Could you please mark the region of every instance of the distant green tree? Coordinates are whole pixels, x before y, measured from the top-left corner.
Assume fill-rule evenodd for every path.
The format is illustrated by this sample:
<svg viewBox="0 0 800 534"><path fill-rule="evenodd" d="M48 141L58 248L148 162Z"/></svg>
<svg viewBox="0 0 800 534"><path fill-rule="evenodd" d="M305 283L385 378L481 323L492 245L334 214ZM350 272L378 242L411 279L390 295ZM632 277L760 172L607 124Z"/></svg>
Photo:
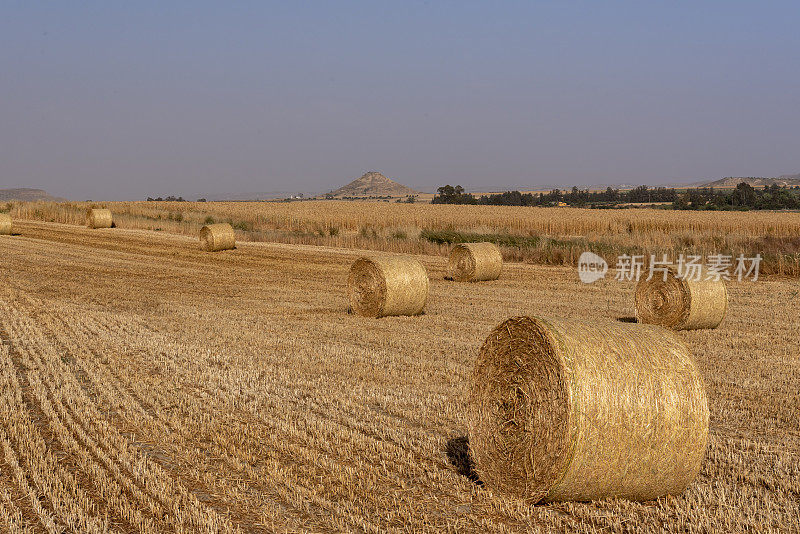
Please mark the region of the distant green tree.
<svg viewBox="0 0 800 534"><path fill-rule="evenodd" d="M477 204L477 199L471 194L465 192L464 188L460 184L454 187L448 184L437 189L438 194L431 200L432 204Z"/></svg>
<svg viewBox="0 0 800 534"><path fill-rule="evenodd" d="M735 206L740 206L755 207L756 203L756 193L754 188L749 184L745 182L740 182L731 195L731 204Z"/></svg>

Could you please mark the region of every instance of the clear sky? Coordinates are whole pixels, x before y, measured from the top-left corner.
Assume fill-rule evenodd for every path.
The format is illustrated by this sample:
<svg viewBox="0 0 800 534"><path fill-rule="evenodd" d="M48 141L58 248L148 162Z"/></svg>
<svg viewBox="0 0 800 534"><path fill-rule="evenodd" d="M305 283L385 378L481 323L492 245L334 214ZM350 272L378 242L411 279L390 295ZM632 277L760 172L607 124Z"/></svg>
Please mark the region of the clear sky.
<svg viewBox="0 0 800 534"><path fill-rule="evenodd" d="M800 2L485 2L349 1L327 2L19 2L3 2L0 12L0 187L39 187L70 199L140 199L147 196L284 191L324 192L374 169L410 186L432 190L445 183L495 189L541 185L686 182L730 176L770 176L800 172Z"/></svg>

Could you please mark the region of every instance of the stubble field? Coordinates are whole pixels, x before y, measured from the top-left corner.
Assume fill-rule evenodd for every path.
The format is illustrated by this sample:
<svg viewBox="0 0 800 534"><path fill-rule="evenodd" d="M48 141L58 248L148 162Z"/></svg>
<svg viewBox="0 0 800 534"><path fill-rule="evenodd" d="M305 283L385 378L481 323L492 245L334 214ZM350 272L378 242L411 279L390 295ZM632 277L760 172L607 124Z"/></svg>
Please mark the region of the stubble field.
<svg viewBox="0 0 800 534"><path fill-rule="evenodd" d="M509 316L531 314L618 320L633 317L633 284L607 280L590 285L580 284L574 268L507 263L499 281L465 285L443 280L446 257L418 255L430 273L431 291L425 315L374 320L348 315L345 285L349 266L363 251L345 248L254 242L240 243L237 250L214 254L199 251L196 238L136 229L93 230L57 223L14 221L19 236L0 236L0 521L11 532L87 532L482 531L671 532L796 531L800 522L800 315L797 278L769 276L755 282L729 283L730 313L718 330L677 333L689 346L707 383L711 417L709 449L700 474L684 494L641 504L618 500L533 506L489 492L470 476L464 401L477 351L491 329Z"/></svg>

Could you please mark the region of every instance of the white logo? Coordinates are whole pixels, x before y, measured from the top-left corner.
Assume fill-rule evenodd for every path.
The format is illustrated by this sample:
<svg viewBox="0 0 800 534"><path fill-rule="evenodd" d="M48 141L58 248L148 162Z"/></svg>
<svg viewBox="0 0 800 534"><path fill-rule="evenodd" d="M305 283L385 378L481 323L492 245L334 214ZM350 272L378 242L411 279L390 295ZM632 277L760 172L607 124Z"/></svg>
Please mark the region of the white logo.
<svg viewBox="0 0 800 534"><path fill-rule="evenodd" d="M578 272L580 280L584 283L589 284L601 279L605 276L608 270L608 264L603 258L589 251L582 253L579 259L578 266Z"/></svg>

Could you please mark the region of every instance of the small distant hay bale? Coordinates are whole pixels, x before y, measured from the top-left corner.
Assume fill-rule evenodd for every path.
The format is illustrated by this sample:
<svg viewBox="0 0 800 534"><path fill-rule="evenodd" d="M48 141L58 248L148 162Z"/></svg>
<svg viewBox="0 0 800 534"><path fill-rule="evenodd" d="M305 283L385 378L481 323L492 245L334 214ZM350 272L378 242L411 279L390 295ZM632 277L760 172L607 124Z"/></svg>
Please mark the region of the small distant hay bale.
<svg viewBox="0 0 800 534"><path fill-rule="evenodd" d="M416 315L422 313L426 303L429 289L429 279L425 267L416 259L404 257L362 257L355 261L351 268L348 280L348 292L351 311L359 315L369 317L378 317L402 315Z"/></svg>
<svg viewBox="0 0 800 534"><path fill-rule="evenodd" d="M200 231L200 242L203 250L211 252L234 249L235 247L235 233L233 227L227 223L218 223L203 226Z"/></svg>
<svg viewBox="0 0 800 534"><path fill-rule="evenodd" d="M487 242L479 243L464 243L456 245L450 253L448 265L448 278L457 281L466 281L471 282L495 280L499 278L503 264L502 254L495 244Z"/></svg>
<svg viewBox="0 0 800 534"><path fill-rule="evenodd" d="M86 219L86 226L91 229L106 228L111 228L113 224L113 219L112 212L108 209L103 209L94 208L87 210Z"/></svg>
<svg viewBox="0 0 800 534"><path fill-rule="evenodd" d="M476 363L468 404L469 443L477 474L488 487L533 503L571 500L584 501L615 497L641 501L681 493L698 474L707 446L709 413L704 383L685 345L672 333L660 326L516 316L502 323L487 337Z"/></svg>
<svg viewBox="0 0 800 534"><path fill-rule="evenodd" d="M0 235L12 235L12 217L8 214L0 214Z"/></svg>
<svg viewBox="0 0 800 534"><path fill-rule="evenodd" d="M643 278L637 283L635 294L635 304L637 319L640 323L656 324L677 330L704 329L712 329L717 327L725 317L728 306L728 295L724 280L705 280L706 270L702 270L698 280L693 277L679 278L677 267L667 267L666 280L663 273L656 271L650 281Z"/></svg>

